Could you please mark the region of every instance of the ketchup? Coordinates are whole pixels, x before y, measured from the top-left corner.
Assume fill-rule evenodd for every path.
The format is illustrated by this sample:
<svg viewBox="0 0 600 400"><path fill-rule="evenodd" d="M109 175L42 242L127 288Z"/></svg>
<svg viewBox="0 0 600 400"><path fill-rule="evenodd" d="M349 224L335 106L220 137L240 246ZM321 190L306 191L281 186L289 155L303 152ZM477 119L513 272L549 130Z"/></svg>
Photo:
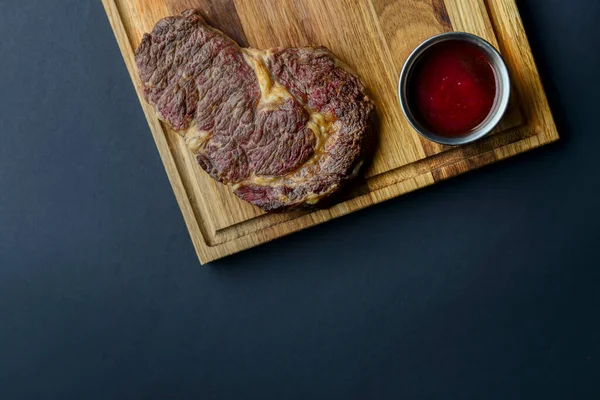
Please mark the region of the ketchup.
<svg viewBox="0 0 600 400"><path fill-rule="evenodd" d="M491 111L496 95L496 80L493 68L482 50L476 45L469 42L458 40L447 40L434 45L425 51L413 69L408 88L409 99L413 107L413 112L423 125L433 133L443 136L455 137L467 134L473 130L484 121Z"/></svg>

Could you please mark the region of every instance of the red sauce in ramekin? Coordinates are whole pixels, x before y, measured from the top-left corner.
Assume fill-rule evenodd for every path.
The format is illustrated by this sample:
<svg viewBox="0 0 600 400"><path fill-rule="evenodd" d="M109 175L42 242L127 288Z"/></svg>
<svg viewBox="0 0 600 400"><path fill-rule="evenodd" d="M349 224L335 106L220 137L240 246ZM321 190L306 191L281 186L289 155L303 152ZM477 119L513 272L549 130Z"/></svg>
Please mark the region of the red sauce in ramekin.
<svg viewBox="0 0 600 400"><path fill-rule="evenodd" d="M414 114L424 127L432 132L441 136L454 137L468 134L480 125L490 113L496 96L496 79L493 68L483 51L476 45L466 41L456 40L447 40L434 45L425 51L413 69L408 86L408 94Z"/></svg>

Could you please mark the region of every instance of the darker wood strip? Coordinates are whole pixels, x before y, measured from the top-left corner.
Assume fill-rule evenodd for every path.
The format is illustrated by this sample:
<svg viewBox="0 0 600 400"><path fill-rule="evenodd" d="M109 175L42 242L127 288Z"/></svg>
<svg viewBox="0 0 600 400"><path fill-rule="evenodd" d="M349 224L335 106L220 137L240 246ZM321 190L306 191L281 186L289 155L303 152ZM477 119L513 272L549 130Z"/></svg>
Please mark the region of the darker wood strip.
<svg viewBox="0 0 600 400"><path fill-rule="evenodd" d="M435 17L442 28L446 31L452 31L453 29L451 21L445 5L445 0L432 0L432 5Z"/></svg>
<svg viewBox="0 0 600 400"><path fill-rule="evenodd" d="M432 171L432 176L436 182L450 178L469 171L497 161L494 150L487 151L489 152L479 154L471 158L467 158L450 165L442 167Z"/></svg>
<svg viewBox="0 0 600 400"><path fill-rule="evenodd" d="M242 26L233 0L172 0L167 3L171 15L178 14L185 10L195 8L199 10L208 24L220 30L227 35L235 40L241 47L249 47L248 41Z"/></svg>

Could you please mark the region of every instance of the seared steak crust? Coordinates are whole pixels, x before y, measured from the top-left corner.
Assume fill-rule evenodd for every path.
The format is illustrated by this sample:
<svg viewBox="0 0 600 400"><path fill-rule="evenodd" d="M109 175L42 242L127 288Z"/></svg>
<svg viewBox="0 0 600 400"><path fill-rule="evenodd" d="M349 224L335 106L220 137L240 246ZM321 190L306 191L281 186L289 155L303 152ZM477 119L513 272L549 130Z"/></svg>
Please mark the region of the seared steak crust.
<svg viewBox="0 0 600 400"><path fill-rule="evenodd" d="M165 18L157 23L151 34L145 34L136 52L136 62L146 98L155 108L159 117L180 133L204 170L217 181L232 185L237 196L267 211L280 211L314 204L337 191L343 182L355 176L361 164L362 149L374 108L362 82L326 48L293 48L261 50L241 48L231 39L207 25L197 11L189 10L178 16Z"/></svg>

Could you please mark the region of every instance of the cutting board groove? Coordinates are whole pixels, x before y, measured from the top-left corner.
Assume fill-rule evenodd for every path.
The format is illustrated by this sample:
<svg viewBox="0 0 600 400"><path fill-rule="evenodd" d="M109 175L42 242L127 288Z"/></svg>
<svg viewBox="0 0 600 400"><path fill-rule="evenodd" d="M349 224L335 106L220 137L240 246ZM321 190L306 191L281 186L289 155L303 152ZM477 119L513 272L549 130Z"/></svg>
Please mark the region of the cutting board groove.
<svg viewBox="0 0 600 400"><path fill-rule="evenodd" d="M156 143L201 263L205 263L360 209L554 141L558 136L514 0L294 0L102 0ZM149 32L158 20L190 8L199 8L209 23L229 35L241 45L262 48L285 46L326 45L362 76L377 106L378 145L371 163L353 187L328 209L277 214L267 214L235 197L229 188L214 181L203 172L179 135L158 120L152 108L143 100L141 84L135 70L134 51L144 32ZM454 30L474 33L489 41L503 54L513 81L513 94L507 113L493 134L475 143L460 147L441 146L418 136L402 115L397 98L397 80L406 57L423 40L436 34Z"/></svg>

